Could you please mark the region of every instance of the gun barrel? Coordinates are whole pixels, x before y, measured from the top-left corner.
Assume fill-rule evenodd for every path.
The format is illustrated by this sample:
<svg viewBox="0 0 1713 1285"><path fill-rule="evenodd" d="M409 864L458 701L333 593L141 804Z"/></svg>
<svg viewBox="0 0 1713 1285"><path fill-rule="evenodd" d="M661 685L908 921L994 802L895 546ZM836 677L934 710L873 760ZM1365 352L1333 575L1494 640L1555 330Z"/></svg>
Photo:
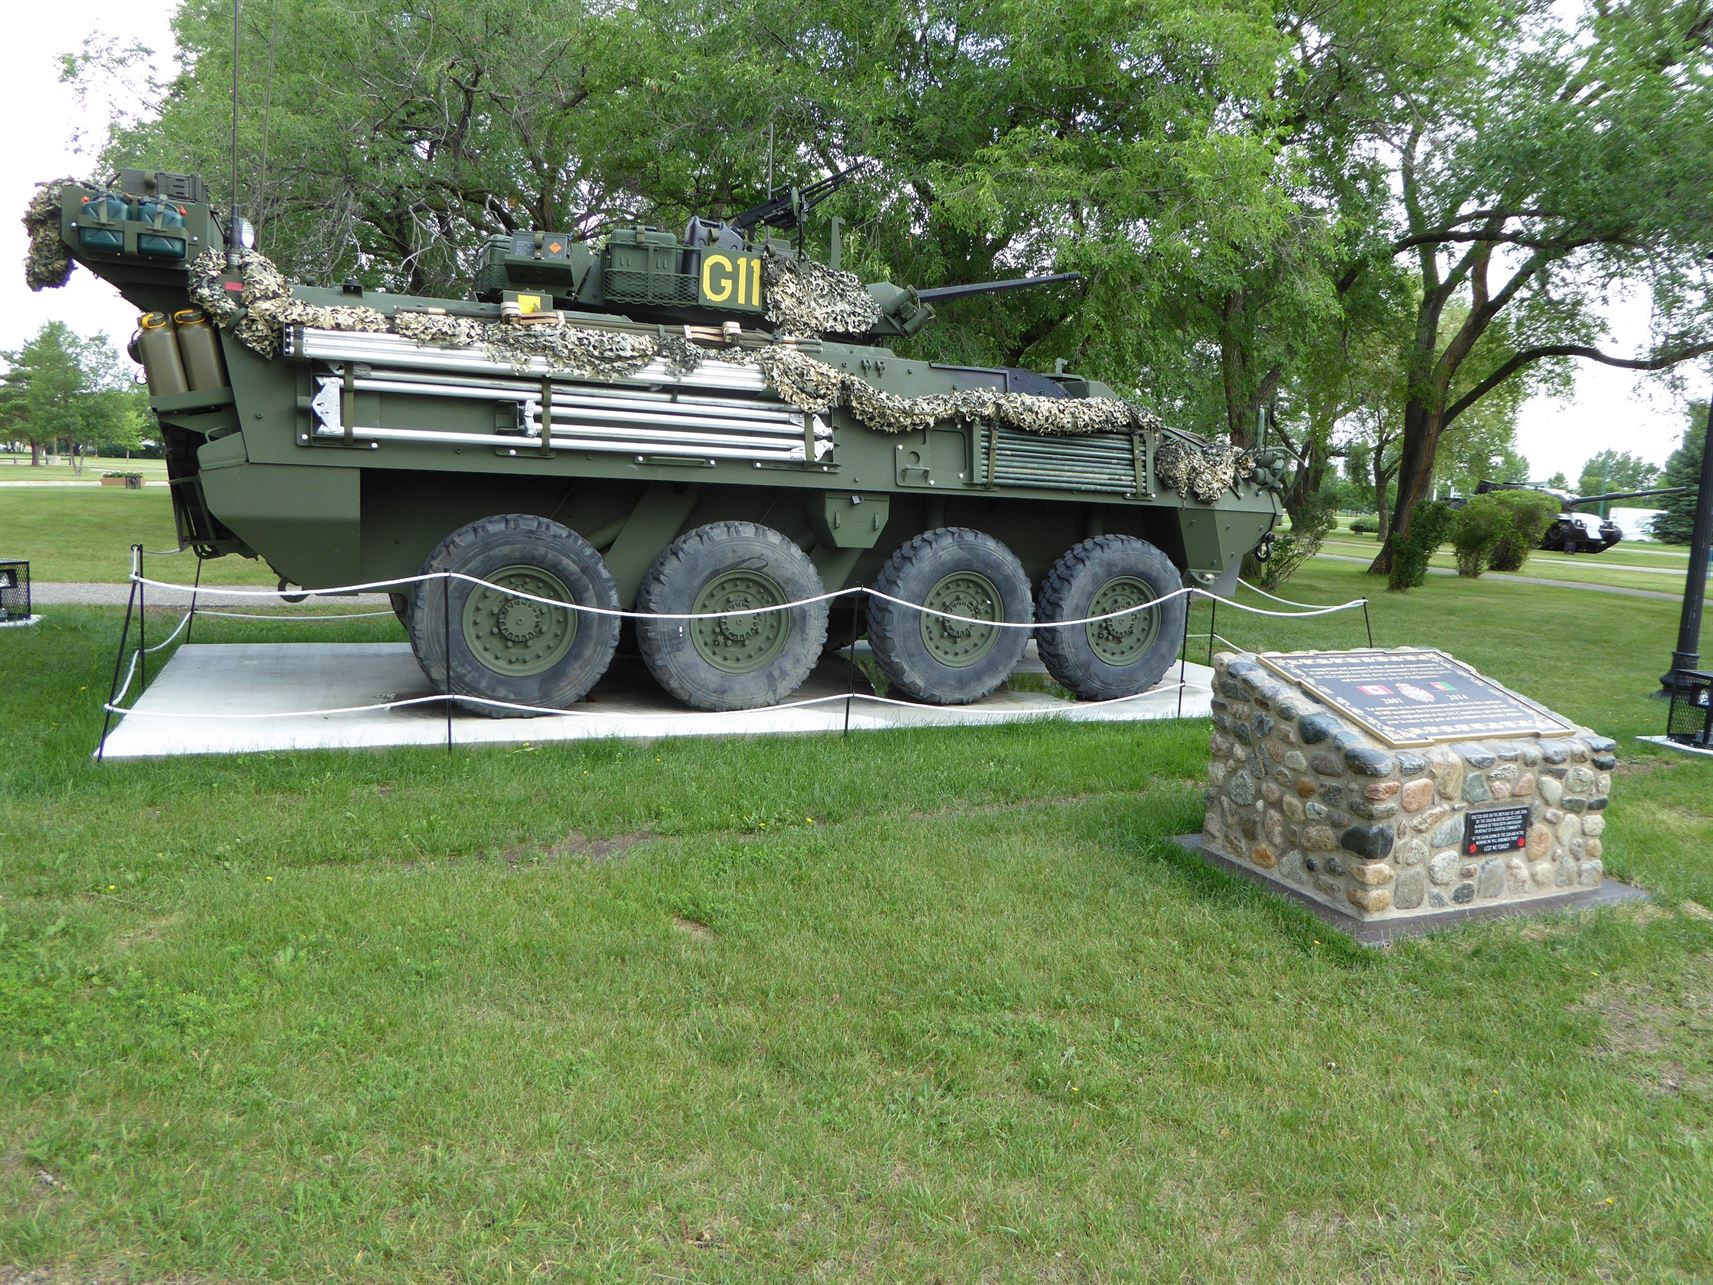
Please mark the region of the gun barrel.
<svg viewBox="0 0 1713 1285"><path fill-rule="evenodd" d="M1565 504L1566 510L1572 510L1585 505L1622 499L1681 494L1691 491L1691 487L1683 486L1668 488L1658 488L1630 491L1614 492L1574 498Z"/></svg>
<svg viewBox="0 0 1713 1285"><path fill-rule="evenodd" d="M1081 273L1069 272L1022 278L921 289L916 291L917 298L924 302L931 302L1057 283L1080 282L1084 279Z"/></svg>

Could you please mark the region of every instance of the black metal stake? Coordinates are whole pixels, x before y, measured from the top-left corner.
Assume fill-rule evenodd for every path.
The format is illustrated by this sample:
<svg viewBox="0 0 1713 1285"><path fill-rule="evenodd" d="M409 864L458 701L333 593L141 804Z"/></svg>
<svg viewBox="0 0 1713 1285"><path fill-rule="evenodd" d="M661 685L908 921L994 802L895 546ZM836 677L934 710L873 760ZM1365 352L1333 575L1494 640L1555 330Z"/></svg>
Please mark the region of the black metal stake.
<svg viewBox="0 0 1713 1285"><path fill-rule="evenodd" d="M1216 632L1217 614L1217 597L1211 601L1208 648L1207 657L1207 664L1211 668L1213 661Z"/></svg>
<svg viewBox="0 0 1713 1285"><path fill-rule="evenodd" d="M109 696L105 704L103 727L96 755L97 763L104 761L105 741L110 730L113 714L112 707L117 701L121 674L130 625L139 587L134 579L131 585L121 637L117 645L114 671Z"/></svg>
<svg viewBox="0 0 1713 1285"><path fill-rule="evenodd" d="M857 642L856 618L858 606L863 600L863 588L860 584L856 586L857 592L853 599L852 614L852 635L847 654L847 696L844 713L843 737L848 738L850 727L851 708L854 700L855 664L855 653Z"/></svg>
<svg viewBox="0 0 1713 1285"><path fill-rule="evenodd" d="M198 552L190 606L186 626L184 644L188 645L191 641L191 635L193 631L201 573L203 568L203 556Z"/></svg>
<svg viewBox="0 0 1713 1285"><path fill-rule="evenodd" d="M446 746L450 754L453 748L453 711L451 666L453 642L450 629L450 573L443 572L441 582L443 597L443 626L446 649L445 674Z"/></svg>
<svg viewBox="0 0 1713 1285"><path fill-rule="evenodd" d="M1713 451L1707 444L1713 437L1713 395L1709 395L1708 428L1704 441L1687 573L1676 649L1673 653L1671 667L1661 679L1661 689L1656 695L1669 697L1683 686L1682 674L1699 668L1699 644L1710 555L1713 551Z"/></svg>
<svg viewBox="0 0 1713 1285"><path fill-rule="evenodd" d="M1182 720L1184 693L1187 682L1187 644L1189 633L1189 619L1197 591L1191 589L1187 597L1183 639L1180 651L1180 678L1178 687L1177 718Z"/></svg>
<svg viewBox="0 0 1713 1285"><path fill-rule="evenodd" d="M1368 646L1371 650L1374 646L1374 639L1369 609L1369 604L1367 599L1362 599L1362 606L1368 642Z"/></svg>
<svg viewBox="0 0 1713 1285"><path fill-rule="evenodd" d="M146 602L146 587L143 583L144 567L142 545L133 545L134 561L137 576L139 640L139 664L140 692L147 684Z"/></svg>

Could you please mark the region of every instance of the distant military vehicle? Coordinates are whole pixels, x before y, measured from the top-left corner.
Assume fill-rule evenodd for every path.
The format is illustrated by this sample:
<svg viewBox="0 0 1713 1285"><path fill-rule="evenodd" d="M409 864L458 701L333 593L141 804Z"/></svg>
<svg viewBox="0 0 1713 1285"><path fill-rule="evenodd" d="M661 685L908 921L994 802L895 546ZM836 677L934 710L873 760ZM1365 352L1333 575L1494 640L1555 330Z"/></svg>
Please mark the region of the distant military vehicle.
<svg viewBox="0 0 1713 1285"><path fill-rule="evenodd" d="M548 230L494 236L468 299L422 298L366 289L291 286L261 254L234 246L234 230L195 175L123 170L108 184L45 184L30 208L32 285L58 285L74 260L109 281L144 313L135 347L160 422L181 544L203 555L262 557L288 586L314 589L449 572L396 594L395 604L424 670L490 715L563 708L582 698L606 670L621 636L619 610L639 610L633 642L662 687L704 710L765 706L791 695L823 652L830 622L824 593L860 583L877 592L844 631L865 626L876 660L897 689L916 700L952 704L978 699L1005 681L1024 651L1029 622L1109 618L1038 633L1044 663L1079 698L1127 696L1155 684L1178 652L1185 600L1126 614L1185 585L1210 587L1267 538L1279 514L1280 453L1235 451L1168 428L1097 381L1070 372L953 366L899 357L883 344L926 326L937 303L968 293L1066 281L1064 275L925 291L855 279L811 259L783 238L837 181L780 191L731 221L693 219L682 234L634 225L589 242Z"/></svg>
<svg viewBox="0 0 1713 1285"><path fill-rule="evenodd" d="M1623 531L1615 522L1599 514L1576 512L1581 507L1624 499L1683 493L1686 488L1660 488L1606 493L1576 498L1558 489L1526 483L1496 483L1483 480L1477 484L1477 494L1506 490L1526 490L1548 495L1560 501L1562 507L1543 535L1539 547L1544 550L1568 553L1599 554L1623 540Z"/></svg>

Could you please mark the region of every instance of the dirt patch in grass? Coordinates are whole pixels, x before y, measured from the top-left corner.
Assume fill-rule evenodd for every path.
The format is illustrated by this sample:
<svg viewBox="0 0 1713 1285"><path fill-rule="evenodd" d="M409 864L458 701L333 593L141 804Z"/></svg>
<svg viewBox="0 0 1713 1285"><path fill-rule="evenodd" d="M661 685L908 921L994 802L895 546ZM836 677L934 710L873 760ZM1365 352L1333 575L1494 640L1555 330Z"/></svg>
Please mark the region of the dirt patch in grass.
<svg viewBox="0 0 1713 1285"><path fill-rule="evenodd" d="M1603 1038L1598 1051L1621 1062L1630 1076L1651 1091L1663 1094L1691 1093L1703 1097L1713 1095L1713 954L1700 953L1689 956L1682 967L1667 975L1612 985L1584 998L1582 1005L1600 1017Z"/></svg>
<svg viewBox="0 0 1713 1285"><path fill-rule="evenodd" d="M185 919L184 912L174 912L169 914L151 918L146 922L119 934L113 941L112 948L116 953L124 953L158 940Z"/></svg>
<svg viewBox="0 0 1713 1285"><path fill-rule="evenodd" d="M674 915L672 920L674 927L699 940L709 940L716 936L715 930L709 925L699 920L683 915Z"/></svg>
<svg viewBox="0 0 1713 1285"><path fill-rule="evenodd" d="M638 831L596 838L574 829L554 842L538 848L522 847L509 849L502 855L509 866L565 860L579 860L598 865L624 858L635 847L653 841L657 836L651 831Z"/></svg>

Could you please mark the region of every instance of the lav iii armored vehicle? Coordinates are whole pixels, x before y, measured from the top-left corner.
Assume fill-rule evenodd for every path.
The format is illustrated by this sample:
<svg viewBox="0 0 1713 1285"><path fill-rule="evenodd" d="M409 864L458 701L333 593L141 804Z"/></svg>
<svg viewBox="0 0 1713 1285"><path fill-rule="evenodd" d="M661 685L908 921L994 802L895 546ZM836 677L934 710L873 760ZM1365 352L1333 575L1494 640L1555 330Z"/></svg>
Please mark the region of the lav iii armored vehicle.
<svg viewBox="0 0 1713 1285"><path fill-rule="evenodd" d="M927 703L968 703L1002 685L1021 657L1030 630L999 625L1110 618L1036 633L1048 671L1081 699L1121 698L1153 686L1176 656L1186 600L1124 614L1187 585L1210 587L1267 538L1278 515L1280 457L1216 446L1167 427L1102 384L1074 373L951 366L899 357L884 345L929 323L935 299L1036 281L930 291L861 282L823 265L779 237L832 182L779 194L731 222L693 220L683 235L637 225L585 242L551 230L494 236L467 300L291 285L237 237L196 176L128 170L104 185L44 184L29 209L31 285L59 285L75 260L108 281L144 313L133 353L143 364L162 433L180 542L202 555L262 557L287 586L315 589L455 572L397 593L394 603L423 669L480 711L499 716L565 708L589 692L616 652L622 610L639 611L633 642L658 683L687 705L710 710L762 707L790 696L824 651L831 613L821 595L860 583L872 654L895 688Z"/></svg>

